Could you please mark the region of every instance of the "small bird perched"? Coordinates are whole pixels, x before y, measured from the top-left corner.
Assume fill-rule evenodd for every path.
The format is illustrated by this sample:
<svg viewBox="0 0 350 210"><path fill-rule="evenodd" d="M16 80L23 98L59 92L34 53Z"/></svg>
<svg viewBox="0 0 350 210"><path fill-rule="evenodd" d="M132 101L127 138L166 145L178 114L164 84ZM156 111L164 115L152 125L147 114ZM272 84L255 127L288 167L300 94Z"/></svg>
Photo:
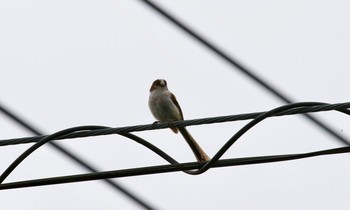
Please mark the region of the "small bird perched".
<svg viewBox="0 0 350 210"><path fill-rule="evenodd" d="M150 89L150 94L148 104L151 112L156 119L161 122L171 122L176 121L183 120L183 114L178 102L177 101L175 95L171 93L168 89L166 80L162 79L156 79L153 83ZM180 127L176 128L169 128L175 133L180 132L187 142L191 148L198 162L206 162L210 160L209 156L208 156L194 139L190 134L185 127Z"/></svg>

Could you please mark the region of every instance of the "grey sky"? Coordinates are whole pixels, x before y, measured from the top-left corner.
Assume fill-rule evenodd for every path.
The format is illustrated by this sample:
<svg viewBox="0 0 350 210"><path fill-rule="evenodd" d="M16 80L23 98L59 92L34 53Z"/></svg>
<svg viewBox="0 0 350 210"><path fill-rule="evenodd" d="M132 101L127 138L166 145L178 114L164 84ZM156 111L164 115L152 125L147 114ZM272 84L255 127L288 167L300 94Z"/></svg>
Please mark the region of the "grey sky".
<svg viewBox="0 0 350 210"><path fill-rule="evenodd" d="M154 79L166 78L170 90L175 93L187 119L269 110L282 104L279 100L254 83L138 1L19 1L0 2L0 68L2 72L0 101L49 134L72 126L87 125L123 126L150 123L154 120L147 107L149 88ZM182 20L285 93L297 101L316 101L333 103L349 101L350 36L349 23L349 1L191 1L156 1ZM279 163L213 169L200 176L190 176L179 172L174 173L126 178L116 180L160 209L348 209L350 171L344 167L349 164L349 155L336 155ZM7 209L139 209L139 207L101 182L95 181L80 183L0 191L1 205ZM343 146L301 117L294 116L270 119L255 128L240 139L223 157L240 157L304 152ZM103 170L119 169L164 164L163 160L135 143L118 136L109 136L59 142ZM82 173L86 172L50 147L44 146L23 162L5 182L38 178ZM190 131L209 155L213 155L234 133L247 122L240 122L190 127ZM137 133L167 152L180 162L187 162L196 160L180 135L174 135L169 129ZM343 136L350 138L349 118L337 113L330 112L314 115L324 120ZM0 171L4 170L28 145L0 147ZM1 139L30 136L0 114Z"/></svg>

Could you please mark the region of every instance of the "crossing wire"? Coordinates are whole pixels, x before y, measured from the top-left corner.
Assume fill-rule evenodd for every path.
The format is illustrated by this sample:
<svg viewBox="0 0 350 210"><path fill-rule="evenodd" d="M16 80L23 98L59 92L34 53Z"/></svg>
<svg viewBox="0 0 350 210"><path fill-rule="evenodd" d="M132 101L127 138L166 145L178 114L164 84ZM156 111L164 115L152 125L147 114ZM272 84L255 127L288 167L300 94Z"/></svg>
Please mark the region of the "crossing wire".
<svg viewBox="0 0 350 210"><path fill-rule="evenodd" d="M139 0L143 3L169 21L184 32L207 48L212 52L221 58L229 64L234 67L249 78L270 92L285 103L293 103L293 100L292 100L280 91L278 90L266 81L255 74L250 70L239 62L231 57L221 49L209 41L197 32L196 32L167 11L152 1L148 0ZM340 135L335 131L331 129L328 125L316 118L312 116L305 114L305 117L312 122L332 136L340 142L346 145L350 145L350 143L347 139Z"/></svg>
<svg viewBox="0 0 350 210"><path fill-rule="evenodd" d="M120 184L115 181L110 180L105 178L104 182L120 193L121 193L130 199L144 209L156 209L152 205L139 197ZM50 142L50 145L68 157L72 160L91 172L97 172L98 170L88 163L66 148L54 142ZM41 132L33 126L26 122L24 120L4 106L0 104L0 111L15 122L31 132L36 135L42 135L42 132Z"/></svg>

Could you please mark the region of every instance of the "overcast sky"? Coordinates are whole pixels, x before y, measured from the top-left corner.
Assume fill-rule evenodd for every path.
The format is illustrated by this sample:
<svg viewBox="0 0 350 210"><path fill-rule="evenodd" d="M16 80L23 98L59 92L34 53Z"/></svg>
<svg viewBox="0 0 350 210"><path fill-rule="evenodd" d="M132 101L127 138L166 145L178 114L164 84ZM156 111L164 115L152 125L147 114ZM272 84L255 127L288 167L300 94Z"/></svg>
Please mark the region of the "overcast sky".
<svg viewBox="0 0 350 210"><path fill-rule="evenodd" d="M122 1L66 0L56 1L32 0L0 1L0 69L2 73L0 80L0 103L11 109L47 134L71 127L82 125L99 125L115 127L150 123L155 122L147 106L150 86L155 79L162 78L167 79L169 88L177 97L186 119L190 119L270 110L284 103L218 57L138 0ZM235 58L295 101L316 101L332 103L349 101L350 52L349 1L300 1L210 1L206 0L186 1L157 1L159 4ZM199 176L191 176L181 172L113 179L159 209L288 209L348 209L350 185L349 155L343 154L285 162L213 169ZM345 146L300 116L290 116L266 120L242 137L222 158L228 158L305 152ZM140 209L139 206L101 181L86 182L0 191L2 209L52 209ZM164 160L132 141L118 135L61 141L59 143L77 154L102 171L166 164ZM24 161L4 182L8 182L83 173L88 172L49 146L44 146ZM213 156L224 143L248 121L188 127L192 134L209 155ZM196 160L182 137L174 134L168 129L136 133L162 149L180 162L188 162ZM350 139L350 118L335 112L328 112L314 115L326 122L339 134ZM0 113L1 139L32 136ZM8 165L30 145L0 147L0 171L5 170Z"/></svg>

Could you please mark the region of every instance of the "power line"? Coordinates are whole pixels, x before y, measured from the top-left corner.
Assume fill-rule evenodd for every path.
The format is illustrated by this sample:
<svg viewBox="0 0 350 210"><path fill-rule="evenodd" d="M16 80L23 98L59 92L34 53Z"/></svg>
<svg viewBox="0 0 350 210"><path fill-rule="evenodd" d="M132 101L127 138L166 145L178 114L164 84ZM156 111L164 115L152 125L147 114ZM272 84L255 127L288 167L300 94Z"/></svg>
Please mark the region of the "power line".
<svg viewBox="0 0 350 210"><path fill-rule="evenodd" d="M124 187L115 181L114 181L108 179L104 180L102 180L114 189L123 194L141 207L145 209L155 209L154 207L147 202L135 195ZM91 172L95 172L99 171L95 168L66 148L54 142L50 142L50 145L54 147L55 149L59 151L84 168ZM17 115L12 112L7 108L0 104L0 111L4 113L7 117L11 119L24 128L36 135L42 135L42 132L35 128L27 122L26 122L21 118Z"/></svg>
<svg viewBox="0 0 350 210"><path fill-rule="evenodd" d="M144 4L148 6L168 20L191 37L196 40L204 46L234 67L247 76L255 82L263 87L285 103L293 103L293 100L292 100L280 91L275 88L270 84L255 74L250 70L237 61L230 57L229 55L199 34L169 13L168 11L149 0L141 0ZM306 114L305 117L328 133L329 134L337 139L342 143L346 145L350 145L350 142L346 139L333 130L327 125L314 117Z"/></svg>
<svg viewBox="0 0 350 210"><path fill-rule="evenodd" d="M191 162L187 163L153 166L120 170L116 170L83 174L56 177L39 179L22 181L0 184L0 190L4 190L11 189L31 187L60 184L72 183L105 179L118 178L136 176L166 173L182 171L199 170L203 167L203 163ZM339 148L317 151L306 153L292 154L268 156L264 156L241 158L236 158L219 160L210 167L212 168L223 167L227 167L247 165L269 163L301 159L319 156L339 154L350 152L350 146Z"/></svg>
<svg viewBox="0 0 350 210"><path fill-rule="evenodd" d="M173 127L190 126L207 124L218 123L231 122L236 121L253 119L267 112L255 112L253 113L249 113L205 118L170 122L172 123L164 123L150 124L131 126L120 127L114 128L102 127L99 129L88 131L83 131L72 133L67 134L56 139L57 140L72 138L89 137L94 136L116 134L123 134L131 132L138 132L147 130L162 129ZM316 112L336 110L344 112L349 114L349 110L345 109L350 107L350 102L331 104L322 103L318 102L303 102L301 103L295 103L296 107L292 109L287 109L274 114L272 117L309 113ZM31 137L8 139L4 140L0 140L0 146L5 146L28 143L34 143L48 136L42 135L40 136Z"/></svg>
<svg viewBox="0 0 350 210"><path fill-rule="evenodd" d="M114 132L131 139L151 150L167 161L173 165L171 166L188 174L195 175L202 174L219 162L219 160L222 156L239 138L256 125L266 119L273 116L280 116L293 113L304 113L308 110L313 112L335 110L345 114L350 115L350 103L327 104L316 102L302 102L300 103L290 104L279 107L266 112L261 113L249 122L230 138L212 158L211 160L203 164L197 163L201 166L196 170L184 170L180 164L167 154L155 146L143 139L139 137L129 133L130 127L123 127L127 130L120 129L116 132ZM69 128L55 133L54 134L41 137L37 142L18 157L0 176L0 183L2 183L13 170L27 157L37 149L43 145L53 140L61 138L66 138L72 134L80 134L90 130L96 133L83 134L86 136L93 136L99 133L98 135L106 135L107 133L105 129L111 129L103 126L80 126L78 127ZM347 152L350 152L350 147L345 147L336 149L320 151L308 153L277 156L259 157L247 158L250 160L245 164L272 162L310 157L320 155L335 154ZM148 130L145 128L151 125L134 126L134 130L140 130L143 126L143 130ZM189 122L180 121L173 124L183 123L182 127ZM251 114L246 114L246 116L251 116ZM3 184L1 184L0 189L2 189ZM166 127L173 126L168 124ZM103 132L95 132L97 131L101 131L102 128ZM71 177L71 179L76 180L75 178ZM147 173L151 173L149 169ZM243 115L238 115L240 116L244 118ZM196 121L200 124L202 122ZM154 127L151 129L158 129Z"/></svg>

